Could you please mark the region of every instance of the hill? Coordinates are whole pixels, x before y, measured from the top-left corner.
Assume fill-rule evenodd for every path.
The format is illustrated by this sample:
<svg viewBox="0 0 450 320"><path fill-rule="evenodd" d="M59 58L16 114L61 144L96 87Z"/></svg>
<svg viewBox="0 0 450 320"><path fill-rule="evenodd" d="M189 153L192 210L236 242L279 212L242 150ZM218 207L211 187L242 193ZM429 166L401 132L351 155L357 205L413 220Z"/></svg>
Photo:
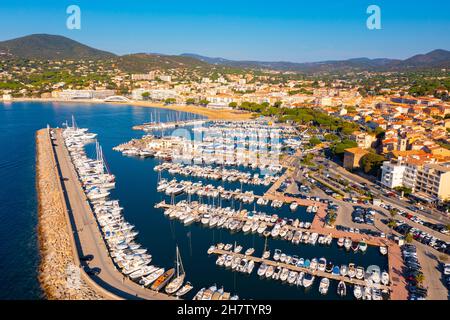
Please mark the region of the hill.
<svg viewBox="0 0 450 320"><path fill-rule="evenodd" d="M102 59L116 57L112 53L100 50L90 47L68 38L59 35L39 34L35 34L0 42L0 55L11 58L36 59L54 60L61 59Z"/></svg>

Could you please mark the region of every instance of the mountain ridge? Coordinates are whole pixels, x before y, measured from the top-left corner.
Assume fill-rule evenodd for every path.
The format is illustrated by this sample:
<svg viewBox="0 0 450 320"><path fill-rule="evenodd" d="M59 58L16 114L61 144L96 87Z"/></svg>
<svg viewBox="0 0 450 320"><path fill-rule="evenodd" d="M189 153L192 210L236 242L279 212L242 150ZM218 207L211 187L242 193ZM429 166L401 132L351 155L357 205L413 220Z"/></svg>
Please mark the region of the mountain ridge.
<svg viewBox="0 0 450 320"><path fill-rule="evenodd" d="M372 59L364 57L341 60L334 60L300 63L285 61L232 60L219 57L208 57L193 53L186 53L179 55L171 55L151 53L135 53L124 55L116 55L110 52L97 49L60 35L40 34L34 34L0 42L0 57L13 58L36 59L54 60L59 59L116 59L130 72L148 71L150 68L154 68L201 67L221 66L239 68L302 72L364 71L388 71L407 70L425 68L450 68L450 51L442 49L437 49L424 54L418 54L403 60L398 59L380 58Z"/></svg>

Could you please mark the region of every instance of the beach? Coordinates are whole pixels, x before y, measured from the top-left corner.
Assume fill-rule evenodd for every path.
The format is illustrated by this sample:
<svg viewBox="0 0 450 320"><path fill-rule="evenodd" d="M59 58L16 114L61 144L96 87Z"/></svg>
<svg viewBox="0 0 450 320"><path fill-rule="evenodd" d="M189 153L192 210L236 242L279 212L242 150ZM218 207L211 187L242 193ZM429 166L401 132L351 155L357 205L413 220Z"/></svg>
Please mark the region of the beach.
<svg viewBox="0 0 450 320"><path fill-rule="evenodd" d="M5 103L12 102L37 102L70 103L82 103L99 104L122 105L127 105L143 107L158 108L190 113L201 115L206 117L211 120L235 120L235 121L252 119L255 115L249 112L238 110L229 110L213 109L196 105L179 105L175 104L171 105L167 105L162 103L149 102L145 101L113 102L105 102L102 100L80 99L74 100L67 100L47 98L18 98L11 101L4 101Z"/></svg>

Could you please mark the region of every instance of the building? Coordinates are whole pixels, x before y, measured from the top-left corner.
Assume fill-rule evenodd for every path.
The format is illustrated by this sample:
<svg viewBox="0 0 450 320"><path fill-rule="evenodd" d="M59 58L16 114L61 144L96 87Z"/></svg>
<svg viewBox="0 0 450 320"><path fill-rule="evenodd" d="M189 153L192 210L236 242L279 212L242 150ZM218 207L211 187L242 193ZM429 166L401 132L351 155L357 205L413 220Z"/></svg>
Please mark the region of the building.
<svg viewBox="0 0 450 320"><path fill-rule="evenodd" d="M156 72L152 71L146 74L132 74L131 78L135 81L142 81L147 80L147 81L156 79L155 78L155 73Z"/></svg>
<svg viewBox="0 0 450 320"><path fill-rule="evenodd" d="M439 163L432 163L426 164L418 170L417 175L416 183L414 191L419 193L423 193L441 201L450 200L450 162L438 164Z"/></svg>
<svg viewBox="0 0 450 320"><path fill-rule="evenodd" d="M350 137L350 139L356 142L359 148L367 149L372 147L373 143L378 139L373 135L369 134L365 132L358 131L354 131Z"/></svg>
<svg viewBox="0 0 450 320"><path fill-rule="evenodd" d="M343 166L348 170L352 170L360 167L360 162L362 157L369 153L368 151L358 147L354 147L356 148L349 148L344 150L344 157Z"/></svg>
<svg viewBox="0 0 450 320"><path fill-rule="evenodd" d="M400 187L403 186L403 178L407 167L398 161L384 161L382 167L381 183L387 187L392 189L396 187Z"/></svg>
<svg viewBox="0 0 450 320"><path fill-rule="evenodd" d="M66 100L87 99L104 99L108 97L116 95L114 90L64 90L62 91L53 91L52 93L52 97L58 98Z"/></svg>

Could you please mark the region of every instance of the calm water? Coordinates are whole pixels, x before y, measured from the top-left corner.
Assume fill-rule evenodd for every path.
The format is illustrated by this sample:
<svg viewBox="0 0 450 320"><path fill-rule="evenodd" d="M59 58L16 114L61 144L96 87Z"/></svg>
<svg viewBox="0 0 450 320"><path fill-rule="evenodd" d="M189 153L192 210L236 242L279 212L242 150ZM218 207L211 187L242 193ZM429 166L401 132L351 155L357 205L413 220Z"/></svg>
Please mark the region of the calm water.
<svg viewBox="0 0 450 320"><path fill-rule="evenodd" d="M180 248L188 280L192 282L196 290L215 283L243 298L312 299L336 298L336 284L332 281L327 297L322 297L318 292L318 278L310 289L290 287L277 281L260 280L256 274L256 268L251 276L239 274L215 265L216 257L208 257L206 252L209 246L218 242L239 242L244 248L255 247L257 256L261 254L265 240L257 235L232 234L224 230L204 228L198 225L185 226L164 216L161 210L152 207L165 196L156 192L158 175L153 169L159 160L151 159L142 160L126 157L111 149L116 145L142 135L140 131L132 131L131 126L150 120L151 113L159 112L161 120L174 116L174 112L166 110L124 106L44 103L0 104L0 176L3 182L0 194L0 298L5 299L37 299L43 297L36 278L39 259L36 236L37 210L35 187L35 148L34 135L36 130L45 127L47 123L58 127L74 113L79 127L86 127L97 134L112 174L116 175L116 188L112 193L112 198L120 200L126 219L135 225L139 233L138 239L153 255L154 263L167 268L173 266L176 244ZM301 245L295 246L282 240L268 240L269 249L279 248L284 252L306 258L325 257L337 264L354 262L365 267L375 263L385 270L388 262L374 248L369 248L365 255L348 253L338 249L336 245L328 247ZM286 206L276 211L280 215L310 221L313 217L300 208L292 214ZM240 188L239 184L225 183L224 187L228 189ZM274 211L269 207L257 208L257 210ZM262 187L254 192L258 194L265 191ZM87 152L94 153L91 145ZM248 209L253 210L253 205L246 205ZM347 298L352 299L351 289Z"/></svg>

